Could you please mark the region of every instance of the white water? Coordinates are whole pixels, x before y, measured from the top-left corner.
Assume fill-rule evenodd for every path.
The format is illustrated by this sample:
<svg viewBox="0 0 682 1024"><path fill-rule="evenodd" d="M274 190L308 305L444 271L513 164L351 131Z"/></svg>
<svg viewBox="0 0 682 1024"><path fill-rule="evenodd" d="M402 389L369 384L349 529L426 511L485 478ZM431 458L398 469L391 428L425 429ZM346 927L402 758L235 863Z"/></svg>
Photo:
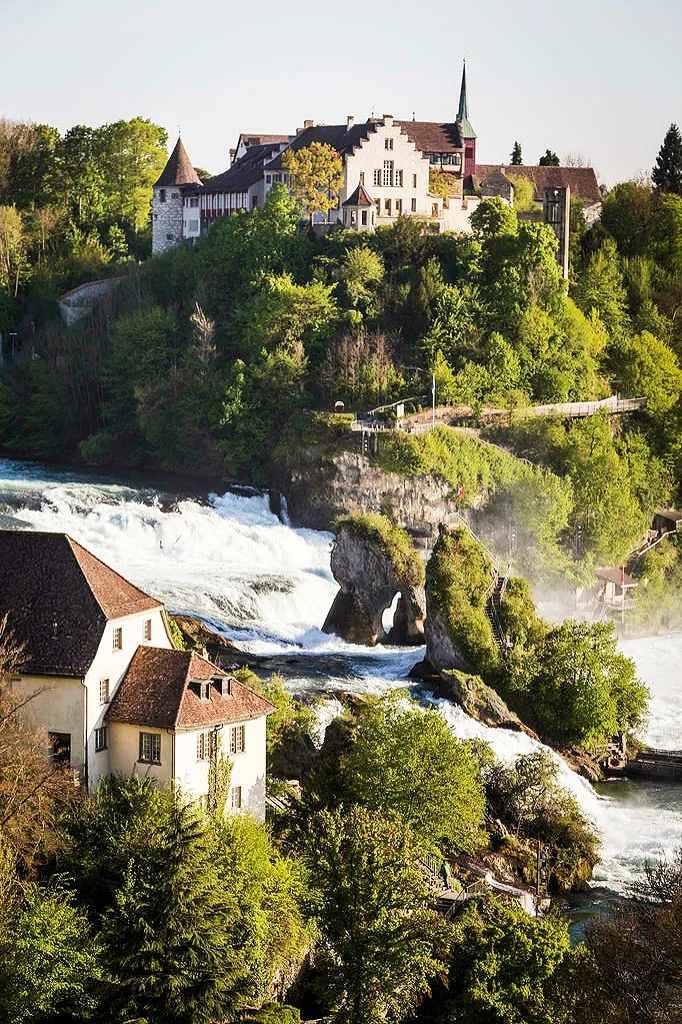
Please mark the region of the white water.
<svg viewBox="0 0 682 1024"><path fill-rule="evenodd" d="M211 495L208 499L163 495L147 486L141 489L77 474L0 460L0 512L16 517L32 528L67 532L137 584L163 599L174 610L201 613L244 647L261 654L297 654L298 663L290 682L294 687L380 693L407 684L407 673L424 652L415 649L359 648L323 634L320 627L337 589L329 571L330 534L284 526L269 510L264 496ZM613 783L601 795L559 759L561 779L596 825L603 839L603 856L595 878L617 889L627 885L639 872L643 858L669 852L682 842L682 789L671 785ZM652 713L646 742L670 749L682 748L682 637L630 642L623 646L652 690ZM440 711L457 736L485 738L501 759L508 760L541 746L522 734L481 726L448 701L423 697ZM321 712L321 731L339 708L333 697Z"/></svg>

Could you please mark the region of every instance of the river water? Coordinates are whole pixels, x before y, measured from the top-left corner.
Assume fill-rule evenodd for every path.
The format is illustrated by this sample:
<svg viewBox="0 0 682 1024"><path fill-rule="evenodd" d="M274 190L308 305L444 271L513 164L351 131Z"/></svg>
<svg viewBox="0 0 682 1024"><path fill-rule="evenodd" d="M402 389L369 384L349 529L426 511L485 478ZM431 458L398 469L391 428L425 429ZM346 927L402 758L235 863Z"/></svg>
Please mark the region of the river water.
<svg viewBox="0 0 682 1024"><path fill-rule="evenodd" d="M423 649L360 648L321 633L320 627L337 589L328 567L332 534L288 527L270 512L266 497L246 492L216 495L170 492L162 486L125 482L108 477L0 459L0 524L68 533L138 585L164 600L171 610L197 613L221 628L227 636L252 653L290 656L288 684L296 691L330 692L320 707L321 729L340 709L333 693L340 690L378 693L408 685L408 671L423 655ZM668 784L618 782L595 788L560 761L562 783L572 791L602 836L602 860L595 872L596 883L621 892L639 875L643 858L669 853L682 843L682 787ZM622 649L634 659L653 696L646 741L660 748L682 749L682 636L678 636L625 642ZM522 734L483 727L446 700L435 700L417 687L415 694L438 709L458 737L483 737L505 761L541 746Z"/></svg>

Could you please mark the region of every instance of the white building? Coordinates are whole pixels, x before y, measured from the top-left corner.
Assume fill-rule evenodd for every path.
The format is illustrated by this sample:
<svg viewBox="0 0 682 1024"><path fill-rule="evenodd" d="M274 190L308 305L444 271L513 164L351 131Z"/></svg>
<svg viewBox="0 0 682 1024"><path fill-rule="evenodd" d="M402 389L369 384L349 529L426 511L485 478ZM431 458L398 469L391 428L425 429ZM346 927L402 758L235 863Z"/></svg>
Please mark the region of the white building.
<svg viewBox="0 0 682 1024"><path fill-rule="evenodd" d="M65 534L0 530L0 617L7 615L9 628L24 647L22 670L12 685L17 696L27 700L22 712L26 723L45 732L50 758L74 771L88 789L110 773L143 773L195 800L210 800L211 765L222 755L232 762L228 807L265 817L265 718L273 709L269 703L201 657L172 647L162 603L141 591Z"/></svg>

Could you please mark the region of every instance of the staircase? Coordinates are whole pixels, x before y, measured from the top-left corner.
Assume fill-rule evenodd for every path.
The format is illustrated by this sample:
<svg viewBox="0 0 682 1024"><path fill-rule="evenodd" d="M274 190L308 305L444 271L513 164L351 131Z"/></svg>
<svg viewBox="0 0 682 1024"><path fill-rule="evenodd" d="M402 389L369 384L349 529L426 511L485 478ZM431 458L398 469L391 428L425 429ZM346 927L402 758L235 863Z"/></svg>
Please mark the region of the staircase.
<svg viewBox="0 0 682 1024"><path fill-rule="evenodd" d="M486 607L486 611L495 641L501 653L505 655L507 651L507 638L502 626L500 611L500 603L506 587L507 579L496 572L492 589Z"/></svg>

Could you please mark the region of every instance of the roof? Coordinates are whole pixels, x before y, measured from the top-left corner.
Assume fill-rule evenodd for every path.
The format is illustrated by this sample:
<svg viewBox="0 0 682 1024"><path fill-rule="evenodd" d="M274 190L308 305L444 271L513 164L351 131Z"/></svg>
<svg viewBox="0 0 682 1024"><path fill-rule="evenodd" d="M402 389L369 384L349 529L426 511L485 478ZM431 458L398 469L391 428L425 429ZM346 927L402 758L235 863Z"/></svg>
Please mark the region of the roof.
<svg viewBox="0 0 682 1024"><path fill-rule="evenodd" d="M678 523L682 521L682 511L669 508L659 509L655 510L655 515L673 522Z"/></svg>
<svg viewBox="0 0 682 1024"><path fill-rule="evenodd" d="M590 203L602 202L602 197L594 168L583 168L523 165L477 164L474 178L479 184L490 175L502 173L508 177L522 177L528 179L534 184L536 201L544 201L544 189L569 186L572 195Z"/></svg>
<svg viewBox="0 0 682 1024"><path fill-rule="evenodd" d="M28 673L83 677L95 657L107 620L161 607L161 603L130 583L66 534L28 531L0 530L0 616L7 614L9 626L18 641L26 647L22 670Z"/></svg>
<svg viewBox="0 0 682 1024"><path fill-rule="evenodd" d="M270 713L275 709L272 704L204 658L193 652L140 646L134 654L124 677L112 699L105 717L106 722L117 722L171 729L189 729L254 719ZM222 695L214 686L209 687L209 699L202 699L189 684L193 681L207 681L217 677L231 679L231 694Z"/></svg>
<svg viewBox="0 0 682 1024"><path fill-rule="evenodd" d="M179 136L176 144L160 176L155 183L154 187L164 186L201 185L201 181L196 173L180 137Z"/></svg>
<svg viewBox="0 0 682 1024"><path fill-rule="evenodd" d="M343 206L372 206L373 202L362 184L359 184L354 191L343 204Z"/></svg>
<svg viewBox="0 0 682 1024"><path fill-rule="evenodd" d="M262 178L264 165L272 156L281 142L272 142L265 144L251 145L244 155L240 158L226 171L207 180L204 185L201 193L243 192ZM284 137L281 141L287 142L289 137Z"/></svg>
<svg viewBox="0 0 682 1024"><path fill-rule="evenodd" d="M596 575L598 579L614 583L618 586L622 586L626 588L639 586L637 581L622 569L617 567L604 567L596 569Z"/></svg>
<svg viewBox="0 0 682 1024"><path fill-rule="evenodd" d="M463 142L458 123L446 123L411 121L395 121L420 151L426 153L436 152L441 153L460 152L463 148Z"/></svg>
<svg viewBox="0 0 682 1024"><path fill-rule="evenodd" d="M460 132L463 138L472 139L476 139L476 134L469 120L467 92L466 73L466 64L464 61L461 84L460 97L457 119L457 123L460 129Z"/></svg>
<svg viewBox="0 0 682 1024"><path fill-rule="evenodd" d="M292 136L288 135L268 134L259 132L241 132L238 138L238 143L243 140L249 140L249 147L255 145L279 144L288 142Z"/></svg>

